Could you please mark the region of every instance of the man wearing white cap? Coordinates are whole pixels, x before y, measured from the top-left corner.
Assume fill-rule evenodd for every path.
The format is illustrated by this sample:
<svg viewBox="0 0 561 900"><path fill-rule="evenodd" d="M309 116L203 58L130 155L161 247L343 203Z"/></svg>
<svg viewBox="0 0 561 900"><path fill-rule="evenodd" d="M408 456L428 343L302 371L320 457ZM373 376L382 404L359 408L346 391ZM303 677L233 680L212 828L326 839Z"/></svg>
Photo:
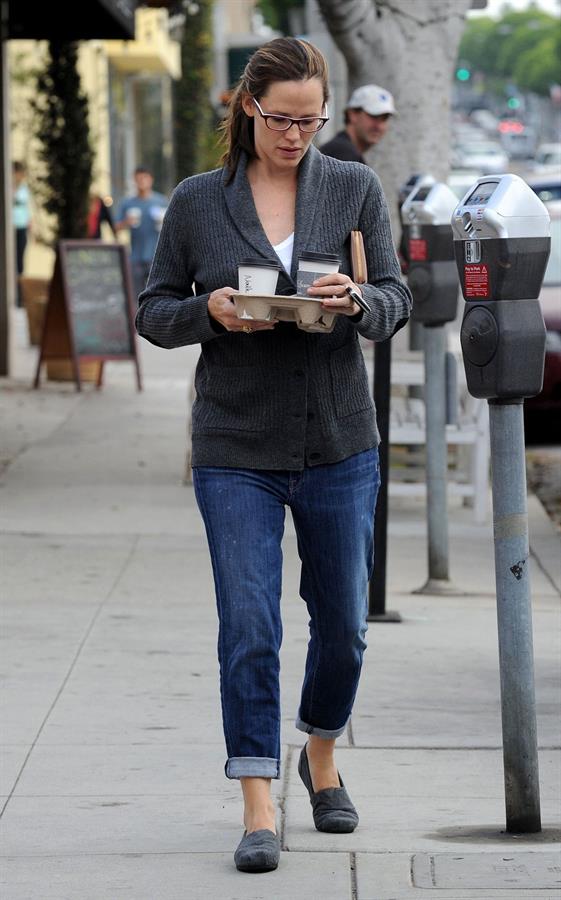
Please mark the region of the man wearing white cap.
<svg viewBox="0 0 561 900"><path fill-rule="evenodd" d="M371 84L359 87L352 94L345 108L345 129L341 131L331 140L322 145L319 149L325 154L338 159L366 163L362 154L381 140L388 129L390 116L396 113L392 93L377 85Z"/></svg>

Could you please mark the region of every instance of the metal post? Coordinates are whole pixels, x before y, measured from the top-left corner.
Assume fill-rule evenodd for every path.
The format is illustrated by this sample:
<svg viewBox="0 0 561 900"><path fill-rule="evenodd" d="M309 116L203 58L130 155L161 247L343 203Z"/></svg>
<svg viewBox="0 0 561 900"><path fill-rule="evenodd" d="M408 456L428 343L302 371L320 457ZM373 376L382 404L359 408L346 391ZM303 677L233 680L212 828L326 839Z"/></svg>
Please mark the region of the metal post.
<svg viewBox="0 0 561 900"><path fill-rule="evenodd" d="M391 374L391 341L389 339L374 345L374 398L378 428L380 434L379 459L381 480L376 507L374 535L374 571L369 586L369 609L367 619L371 622L401 622L401 617L398 612L386 610L387 515L388 507L389 451L390 388Z"/></svg>
<svg viewBox="0 0 561 900"><path fill-rule="evenodd" d="M428 546L428 579L425 585L414 593L446 594L457 593L449 578L448 555L447 467L445 360L445 329L443 325L424 327L425 391L426 446L427 514Z"/></svg>
<svg viewBox="0 0 561 900"><path fill-rule="evenodd" d="M518 833L537 832L541 830L535 697L529 562L529 549L522 400L511 403L489 400L495 559L504 767L507 831Z"/></svg>
<svg viewBox="0 0 561 900"><path fill-rule="evenodd" d="M13 243L13 230L11 216L12 188L9 141L8 69L7 60L8 49L7 36L7 4L1 2L0 7L0 376L10 375L10 353L11 349L10 320L15 294L15 255Z"/></svg>

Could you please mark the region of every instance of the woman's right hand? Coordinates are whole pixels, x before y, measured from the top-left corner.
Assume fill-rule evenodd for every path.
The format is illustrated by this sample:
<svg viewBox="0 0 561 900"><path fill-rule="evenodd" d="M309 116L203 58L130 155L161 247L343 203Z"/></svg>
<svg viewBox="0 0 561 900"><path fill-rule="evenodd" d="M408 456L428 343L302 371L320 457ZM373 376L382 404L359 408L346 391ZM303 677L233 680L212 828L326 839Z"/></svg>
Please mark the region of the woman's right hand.
<svg viewBox="0 0 561 900"><path fill-rule="evenodd" d="M249 334L248 329L251 331L271 330L275 328L276 321L270 322L266 322L254 320L242 320L237 317L235 304L231 299L232 295L239 292L230 287L225 287L214 291L209 295L208 306L209 315L229 331L244 331Z"/></svg>

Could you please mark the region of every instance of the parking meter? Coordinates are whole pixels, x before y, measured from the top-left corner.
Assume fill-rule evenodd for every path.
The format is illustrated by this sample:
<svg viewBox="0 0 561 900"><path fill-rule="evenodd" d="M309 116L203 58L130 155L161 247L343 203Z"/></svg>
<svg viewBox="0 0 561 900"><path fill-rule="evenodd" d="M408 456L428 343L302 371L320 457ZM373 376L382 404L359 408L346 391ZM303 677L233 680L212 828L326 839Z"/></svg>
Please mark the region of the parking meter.
<svg viewBox="0 0 561 900"><path fill-rule="evenodd" d="M445 184L439 183L430 175L424 175L415 184L402 206L401 215L403 226L408 232L408 284L413 296L412 320L422 326L422 342L424 361L424 383L426 455L428 580L418 592L444 595L456 592L448 573L447 457L446 432L446 338L444 324L456 318L458 283L453 244L449 221L457 202L456 196Z"/></svg>
<svg viewBox="0 0 561 900"><path fill-rule="evenodd" d="M451 220L457 265L466 304L460 334L468 389L473 396L488 399L489 411L494 540L505 796L507 831L518 834L541 831L538 762L537 720L535 702L526 476L523 409L523 398L537 394L542 386L545 348L545 329L538 298L550 250L550 221L546 208L529 186L518 176L507 174L480 177L455 209Z"/></svg>
<svg viewBox="0 0 561 900"><path fill-rule="evenodd" d="M479 179L455 209L451 220L457 266L466 306L461 328L461 341L468 389L474 397L501 400L520 399L538 394L542 388L545 346L545 328L538 298L550 251L550 218L545 206L529 186L519 176L507 174L500 176L485 176Z"/></svg>
<svg viewBox="0 0 561 900"><path fill-rule="evenodd" d="M424 175L421 173L413 173L398 191L398 207L400 212L403 204L407 198L422 179L427 179L427 184L429 178L434 184L434 178L429 175Z"/></svg>
<svg viewBox="0 0 561 900"><path fill-rule="evenodd" d="M432 176L423 175L419 173L414 173L408 179L400 188L398 192L398 211L399 219L402 225L399 247L399 255L403 273L407 273L409 262L409 223L403 223L401 219L401 212L404 202L423 178L430 178L434 184Z"/></svg>
<svg viewBox="0 0 561 900"><path fill-rule="evenodd" d="M456 318L458 291L458 283L452 236L449 227L450 217L457 204L457 198L447 185L435 182L432 176L424 176L416 185L403 204L401 211L402 223L408 227L408 284L413 296L412 318L426 326L438 326Z"/></svg>

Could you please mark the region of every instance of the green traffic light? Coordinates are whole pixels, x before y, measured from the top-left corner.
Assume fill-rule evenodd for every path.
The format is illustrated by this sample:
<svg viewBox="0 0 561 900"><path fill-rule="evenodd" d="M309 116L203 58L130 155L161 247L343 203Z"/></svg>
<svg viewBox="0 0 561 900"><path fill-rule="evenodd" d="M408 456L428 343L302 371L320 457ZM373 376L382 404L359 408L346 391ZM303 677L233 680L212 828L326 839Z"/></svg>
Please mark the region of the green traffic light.
<svg viewBox="0 0 561 900"><path fill-rule="evenodd" d="M518 109L520 106L520 101L518 98L514 97L510 97L508 100L507 105L509 109Z"/></svg>
<svg viewBox="0 0 561 900"><path fill-rule="evenodd" d="M457 80L464 82L469 80L471 74L469 70L465 68L458 68L456 72L456 76Z"/></svg>

